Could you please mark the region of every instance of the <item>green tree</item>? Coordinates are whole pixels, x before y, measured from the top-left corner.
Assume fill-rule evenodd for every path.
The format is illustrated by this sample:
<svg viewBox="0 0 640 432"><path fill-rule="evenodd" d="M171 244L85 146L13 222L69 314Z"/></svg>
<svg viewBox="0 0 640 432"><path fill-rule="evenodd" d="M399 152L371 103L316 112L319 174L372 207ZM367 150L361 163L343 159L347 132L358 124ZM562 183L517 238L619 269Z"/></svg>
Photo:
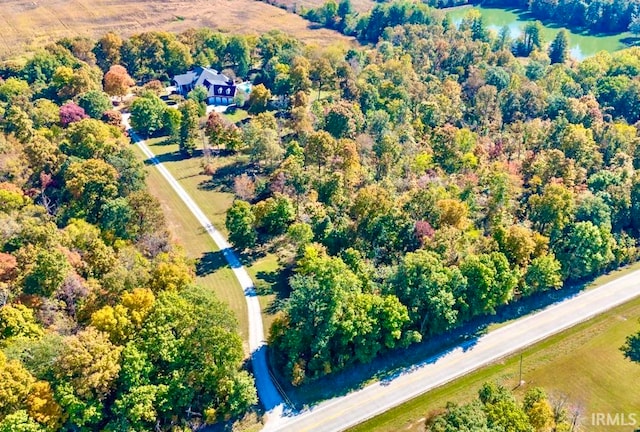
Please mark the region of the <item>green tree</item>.
<svg viewBox="0 0 640 432"><path fill-rule="evenodd" d="M241 77L245 77L248 73L251 67L250 47L245 36L232 36L229 40L226 47L226 54L230 60L236 67L236 74Z"/></svg>
<svg viewBox="0 0 640 432"><path fill-rule="evenodd" d="M159 97L152 93L146 92L140 97L134 100L131 106L131 124L134 129L146 136L150 136L161 131L164 127L165 112L168 108Z"/></svg>
<svg viewBox="0 0 640 432"><path fill-rule="evenodd" d="M243 127L243 137L252 162L263 163L268 166L271 166L281 159L284 151L280 143L280 138L277 131L271 127L265 125L259 121L260 115Z"/></svg>
<svg viewBox="0 0 640 432"><path fill-rule="evenodd" d="M272 95L269 89L268 89L262 84L258 84L252 88L248 103L249 103L249 113L257 114L266 111L269 103L272 98Z"/></svg>
<svg viewBox="0 0 640 432"><path fill-rule="evenodd" d="M180 132L182 120L182 112L177 109L166 109L164 112L164 116L162 122L163 126L163 130L168 134L169 138L172 142L179 142L180 136Z"/></svg>
<svg viewBox="0 0 640 432"><path fill-rule="evenodd" d="M269 234L276 235L284 233L295 217L295 209L290 199L286 196L282 194L276 194L276 195L258 203L252 208L255 216L255 223L256 227L264 229Z"/></svg>
<svg viewBox="0 0 640 432"><path fill-rule="evenodd" d="M195 286L179 294L175 292L164 292L159 295L138 336L136 345L152 365L163 368L164 374L149 374L150 383L158 389L145 388L137 390L136 403L132 399L135 394L121 404L123 410L128 406L141 406L148 410L150 393L154 391L156 396L155 406L160 424L171 424L175 417L183 418L188 407L198 412L213 408L216 413L214 420L237 415L258 401L252 379L240 369L243 358L242 342L237 332L237 323L228 308L215 298L212 293ZM127 416L137 416L146 420L133 410ZM171 403L162 403L163 399Z"/></svg>
<svg viewBox="0 0 640 432"><path fill-rule="evenodd" d="M90 219L94 220L98 219L101 208L108 201L116 197L118 193L118 172L113 166L99 159L88 159L80 162L72 162L68 167L64 174L65 182L66 187L73 199L81 207L76 211L80 214L86 214Z"/></svg>
<svg viewBox="0 0 640 432"><path fill-rule="evenodd" d="M529 55L534 49L538 49L542 48L543 42L543 27L540 21L535 21L535 22L526 24L524 30L524 45L526 54L524 55Z"/></svg>
<svg viewBox="0 0 640 432"><path fill-rule="evenodd" d="M36 321L32 309L20 304L7 304L0 309L0 340L0 344L4 344L13 338L40 338L44 333L42 329Z"/></svg>
<svg viewBox="0 0 640 432"><path fill-rule="evenodd" d="M0 432L45 432L48 430L32 419L25 410L19 410L6 416L0 423Z"/></svg>
<svg viewBox="0 0 640 432"><path fill-rule="evenodd" d="M95 119L101 119L104 113L113 107L107 94L99 90L92 90L80 95L78 99L78 105L84 109L87 115Z"/></svg>
<svg viewBox="0 0 640 432"><path fill-rule="evenodd" d="M336 140L328 133L324 131L319 131L311 133L307 138L307 141L304 149L305 161L306 164L316 164L318 167L318 172L320 173L322 167L326 166L329 160L333 154L336 147Z"/></svg>
<svg viewBox="0 0 640 432"><path fill-rule="evenodd" d="M557 289L561 288L563 283L562 276L561 265L552 253L534 258L526 269L524 276L524 293L527 294L539 291L545 291L551 289Z"/></svg>
<svg viewBox="0 0 640 432"><path fill-rule="evenodd" d="M19 257L18 262L21 269L21 276L23 289L25 293L50 297L62 284L71 270L71 267L65 255L59 249L48 249L37 247L36 249L29 248L25 258Z"/></svg>
<svg viewBox="0 0 640 432"><path fill-rule="evenodd" d="M98 120L92 119L84 119L70 124L66 132L67 141L62 143L61 148L67 155L76 156L80 158L87 159L93 158L100 159L105 159L109 156L124 148L125 141L121 133L118 129L108 125Z"/></svg>
<svg viewBox="0 0 640 432"><path fill-rule="evenodd" d="M358 106L345 101L339 101L330 106L324 120L324 128L336 138L354 138L357 133L361 130L364 120L362 113Z"/></svg>
<svg viewBox="0 0 640 432"><path fill-rule="evenodd" d="M565 29L561 29L556 36L552 42L549 48L549 56L552 64L557 63L563 63L567 60L569 51L569 43L568 34Z"/></svg>
<svg viewBox="0 0 640 432"><path fill-rule="evenodd" d="M93 50L96 57L96 62L103 72L107 72L112 65L120 63L121 59L120 50L123 44L122 38L118 35L112 32L108 32L98 40Z"/></svg>
<svg viewBox="0 0 640 432"><path fill-rule="evenodd" d="M501 252L494 252L490 254L471 255L464 260L460 266L461 273L467 280L467 289L464 298L471 315L495 313L497 307L506 303L511 299L518 280L516 271L511 269L506 257Z"/></svg>
<svg viewBox="0 0 640 432"><path fill-rule="evenodd" d="M448 330L458 322L458 312L456 308L456 296L465 290L466 281L457 267L446 267L439 256L433 252L419 251L407 254L393 277L391 290L407 308L413 325L423 334L436 334Z"/></svg>
<svg viewBox="0 0 640 432"><path fill-rule="evenodd" d="M574 197L573 193L563 185L557 184L550 184L544 190L542 194L531 195L528 201L530 212L529 217L534 222L534 226L542 233L546 235L559 232L570 222L574 215L575 208Z"/></svg>
<svg viewBox="0 0 640 432"><path fill-rule="evenodd" d="M487 423L487 417L484 411L484 407L478 400L471 403L460 406L453 403L448 403L445 412L439 415L428 423L426 431L430 432L491 432Z"/></svg>
<svg viewBox="0 0 640 432"><path fill-rule="evenodd" d="M603 270L613 261L614 257L612 251L615 242L609 230L603 227L599 228L590 222L577 222L568 227L568 231L559 242L555 248L558 259L562 265L563 276L571 280L576 280L595 275Z"/></svg>
<svg viewBox="0 0 640 432"><path fill-rule="evenodd" d="M180 124L179 147L182 154L190 156L193 156L197 146L197 141L199 133L199 111L197 102L192 100L188 100L179 108L182 115Z"/></svg>
<svg viewBox="0 0 640 432"><path fill-rule="evenodd" d="M254 227L255 223L255 217L251 209L250 204L245 201L240 200L236 200L227 212L226 217L225 225L229 233L229 239L232 244L241 251L254 246L257 239L257 234Z"/></svg>

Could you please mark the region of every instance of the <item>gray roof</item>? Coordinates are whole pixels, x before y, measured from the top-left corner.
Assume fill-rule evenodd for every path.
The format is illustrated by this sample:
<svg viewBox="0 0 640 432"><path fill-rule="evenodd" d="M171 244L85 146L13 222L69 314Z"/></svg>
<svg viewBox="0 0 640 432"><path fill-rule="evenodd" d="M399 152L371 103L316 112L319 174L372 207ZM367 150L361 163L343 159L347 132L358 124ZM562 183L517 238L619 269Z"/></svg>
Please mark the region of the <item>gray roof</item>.
<svg viewBox="0 0 640 432"><path fill-rule="evenodd" d="M196 71L188 71L187 73L174 76L173 80L178 86L182 86L191 84L192 83L197 79L197 75Z"/></svg>
<svg viewBox="0 0 640 432"><path fill-rule="evenodd" d="M194 69L183 74L174 76L173 80L177 86L190 86L194 87L200 85L207 89L209 97L218 96L234 97L236 92L236 87L233 80L213 69L204 67L195 67Z"/></svg>

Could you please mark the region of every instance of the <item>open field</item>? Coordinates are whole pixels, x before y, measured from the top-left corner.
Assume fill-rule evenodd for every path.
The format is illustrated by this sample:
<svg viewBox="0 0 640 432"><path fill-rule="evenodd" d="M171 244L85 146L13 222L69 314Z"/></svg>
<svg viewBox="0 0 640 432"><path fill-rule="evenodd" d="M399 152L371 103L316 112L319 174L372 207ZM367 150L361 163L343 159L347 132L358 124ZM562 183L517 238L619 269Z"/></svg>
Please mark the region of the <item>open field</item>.
<svg viewBox="0 0 640 432"><path fill-rule="evenodd" d="M160 30L180 32L189 28L208 27L227 32L259 34L274 29L285 31L306 42L324 46L334 42L355 43L353 39L327 29L312 29L306 20L275 6L254 0L29 0L2 0L2 13L0 17L0 59L25 50L31 50L65 37L82 36L97 38L109 31L114 31L124 36L151 30Z"/></svg>
<svg viewBox="0 0 640 432"><path fill-rule="evenodd" d="M619 349L628 335L638 330L640 313L640 297L624 305L537 344L522 352L523 362L523 378L527 383L515 393L521 397L527 389L533 386L541 386L551 395L558 397L566 395L570 402L582 410L580 430L599 432L611 431L611 426L597 426L592 424L592 413L623 413L640 415L640 393L637 388L640 381L640 366L624 359ZM519 369L520 355L514 355L499 363L489 366L401 405L350 430L351 432L370 431L423 431L424 419L434 410L442 409L448 401L463 403L473 399L482 383L493 380L513 390L519 379ZM634 427L628 426L614 429L623 432L633 431Z"/></svg>

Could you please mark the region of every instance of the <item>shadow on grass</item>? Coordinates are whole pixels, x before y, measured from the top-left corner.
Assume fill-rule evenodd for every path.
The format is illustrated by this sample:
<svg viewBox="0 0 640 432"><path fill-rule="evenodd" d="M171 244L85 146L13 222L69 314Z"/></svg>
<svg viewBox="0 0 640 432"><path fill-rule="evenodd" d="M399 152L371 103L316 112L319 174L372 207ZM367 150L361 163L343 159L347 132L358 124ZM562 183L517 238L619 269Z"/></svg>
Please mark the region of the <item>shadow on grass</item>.
<svg viewBox="0 0 640 432"><path fill-rule="evenodd" d="M626 37L619 40L625 45L631 47L631 46L635 46L640 44L640 37Z"/></svg>
<svg viewBox="0 0 640 432"><path fill-rule="evenodd" d="M235 177L248 172L252 172L252 165L239 161L234 162L234 163L220 167L215 172L215 174L208 179L202 182L198 185L198 189L207 191L228 192L232 192L233 190Z"/></svg>
<svg viewBox="0 0 640 432"><path fill-rule="evenodd" d="M196 158L202 156L202 150L197 150L190 156L184 154L180 152L174 152L157 155L154 157L161 163L172 162L176 162L191 158ZM148 159L144 161L145 165L152 165L152 160Z"/></svg>
<svg viewBox="0 0 640 432"><path fill-rule="evenodd" d="M537 293L531 296L498 308L496 314L476 317L464 324L443 334L427 337L421 343L389 351L366 364L356 364L347 369L297 387L292 387L280 373L276 372L277 378L293 401L297 410L302 410L315 405L324 400L340 396L361 388L374 381L381 381L382 385L390 383L395 379L412 371L436 362L440 358L453 350L460 348L466 351L472 349L492 325L503 324L531 313L539 311L555 303L574 297L586 288L591 281L587 281L567 286L559 291Z"/></svg>
<svg viewBox="0 0 640 432"><path fill-rule="evenodd" d="M217 251L213 252L206 252L197 260L196 265L196 276L201 277L214 273L218 270L227 266L228 264L222 251Z"/></svg>
<svg viewBox="0 0 640 432"><path fill-rule="evenodd" d="M256 289L259 294L275 294L275 297L265 309L268 314L274 314L282 310L291 293L288 283L288 280L292 274L292 268L288 268L284 270L279 269L274 271L264 272L266 271L261 271L256 274Z"/></svg>

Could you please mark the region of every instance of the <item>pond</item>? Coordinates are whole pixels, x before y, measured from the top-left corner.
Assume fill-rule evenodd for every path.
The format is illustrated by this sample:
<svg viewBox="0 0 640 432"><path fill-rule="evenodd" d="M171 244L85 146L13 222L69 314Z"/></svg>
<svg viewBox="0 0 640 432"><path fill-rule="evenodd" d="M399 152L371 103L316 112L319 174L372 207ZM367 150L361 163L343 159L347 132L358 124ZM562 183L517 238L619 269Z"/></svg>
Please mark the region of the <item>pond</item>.
<svg viewBox="0 0 640 432"><path fill-rule="evenodd" d="M472 8L477 9L482 15L488 29L498 32L503 26L508 26L510 30L512 38L518 38L522 33L522 29L526 23L535 20L525 11L513 9L508 10L497 8L491 8L471 6L464 6L446 10L454 23L458 25L466 14ZM569 30L569 35L571 56L575 59L580 60L592 56L601 50L612 52L627 47L622 41L626 38L630 38L631 34L627 33L599 36L574 33ZM562 27L551 25L544 26L543 35L545 44L551 42Z"/></svg>

